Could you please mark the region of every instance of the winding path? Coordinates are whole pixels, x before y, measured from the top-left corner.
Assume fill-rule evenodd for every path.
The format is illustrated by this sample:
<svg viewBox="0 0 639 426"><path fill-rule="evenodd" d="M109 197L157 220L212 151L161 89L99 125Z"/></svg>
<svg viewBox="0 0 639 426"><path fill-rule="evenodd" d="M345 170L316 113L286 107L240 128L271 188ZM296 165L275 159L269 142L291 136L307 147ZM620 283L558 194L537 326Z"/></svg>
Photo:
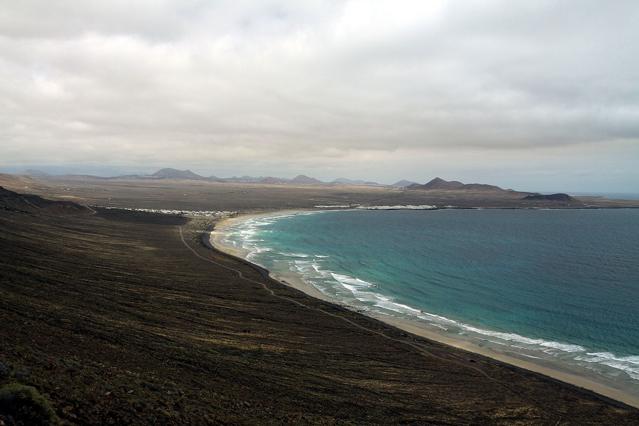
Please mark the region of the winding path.
<svg viewBox="0 0 639 426"><path fill-rule="evenodd" d="M415 343L389 336L382 332L372 329L366 327L340 315L335 314L324 310L320 308L314 308L298 301L278 294L264 282L245 277L241 270L222 264L210 258L203 256L187 243L184 237L182 226L179 226L180 239L187 249L191 251L195 256L205 261L235 273L242 280L259 285L273 297L295 304L305 309L320 312L324 314L343 321L357 328L372 334L377 335L385 339L408 346L415 350L423 356L433 358L445 362L457 365L470 370L475 371L487 379L497 384L523 400L533 402L541 408L549 411L549 407L544 407L540 402L532 400L529 396L525 396L520 392L515 390L505 383L491 376L479 367L474 366L458 361L436 355L426 349L422 346ZM561 414L553 410L556 415L561 416Z"/></svg>

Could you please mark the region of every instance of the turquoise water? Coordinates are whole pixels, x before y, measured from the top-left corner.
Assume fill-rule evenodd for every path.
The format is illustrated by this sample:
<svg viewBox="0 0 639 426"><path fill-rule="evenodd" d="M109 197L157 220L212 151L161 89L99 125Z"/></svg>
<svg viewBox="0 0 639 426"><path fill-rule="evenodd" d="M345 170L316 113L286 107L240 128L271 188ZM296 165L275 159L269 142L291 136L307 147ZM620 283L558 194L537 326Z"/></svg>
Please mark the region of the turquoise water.
<svg viewBox="0 0 639 426"><path fill-rule="evenodd" d="M560 363L574 371L582 370L639 389L639 210L620 209L616 210L446 210L424 211L337 211L251 219L231 229L227 235L227 243L247 249L249 259L275 272L296 274L338 302L378 315L390 315L413 320L446 334L462 337L504 352L542 361Z"/></svg>

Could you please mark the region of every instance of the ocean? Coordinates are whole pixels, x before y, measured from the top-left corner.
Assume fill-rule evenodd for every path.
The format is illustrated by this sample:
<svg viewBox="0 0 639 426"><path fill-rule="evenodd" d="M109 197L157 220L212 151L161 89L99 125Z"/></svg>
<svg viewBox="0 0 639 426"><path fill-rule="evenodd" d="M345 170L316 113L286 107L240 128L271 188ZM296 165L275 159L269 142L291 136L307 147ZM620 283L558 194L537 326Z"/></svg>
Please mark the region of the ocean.
<svg viewBox="0 0 639 426"><path fill-rule="evenodd" d="M391 316L414 322L450 337L466 340L499 352L596 378L605 383L639 393L639 209L555 210L444 210L419 211L329 211L254 218L240 222L227 230L224 243L246 250L248 259L278 274L294 274L335 301L378 317Z"/></svg>

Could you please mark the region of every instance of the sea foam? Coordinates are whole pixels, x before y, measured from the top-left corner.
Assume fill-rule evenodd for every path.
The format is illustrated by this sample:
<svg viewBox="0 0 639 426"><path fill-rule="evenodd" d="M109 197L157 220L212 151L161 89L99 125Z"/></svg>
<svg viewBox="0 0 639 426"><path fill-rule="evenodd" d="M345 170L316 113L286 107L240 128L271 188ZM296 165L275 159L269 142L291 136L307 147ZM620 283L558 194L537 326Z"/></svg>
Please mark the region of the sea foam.
<svg viewBox="0 0 639 426"><path fill-rule="evenodd" d="M596 351L579 344L526 336L517 333L490 329L434 313L427 312L399 301L390 295L384 293L378 284L334 269L328 255L294 251L276 250L269 246L268 235L269 227L277 221L294 216L292 213L286 215L249 219L230 229L227 234L226 239L235 245L239 245L248 252L247 258L267 268L276 262L288 265L286 269L297 274L306 282L341 304L380 315L388 315L416 321L450 335L455 335L484 344L496 345L506 351L532 359L556 360L575 364L602 373L617 375L625 375L634 380L639 380L639 355L623 356L603 351ZM397 206L378 206L392 208ZM414 206L428 208L429 206Z"/></svg>

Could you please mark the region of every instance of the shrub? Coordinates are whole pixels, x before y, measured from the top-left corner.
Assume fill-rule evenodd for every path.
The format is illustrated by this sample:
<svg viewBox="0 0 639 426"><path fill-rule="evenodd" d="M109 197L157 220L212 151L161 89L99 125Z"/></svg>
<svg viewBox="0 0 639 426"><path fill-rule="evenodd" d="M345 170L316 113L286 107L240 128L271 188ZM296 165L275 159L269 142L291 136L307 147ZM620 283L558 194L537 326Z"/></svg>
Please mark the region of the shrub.
<svg viewBox="0 0 639 426"><path fill-rule="evenodd" d="M59 421L54 411L47 400L33 387L19 384L9 384L0 388L0 415L11 416L17 425L32 425L36 426L43 425L58 425Z"/></svg>

